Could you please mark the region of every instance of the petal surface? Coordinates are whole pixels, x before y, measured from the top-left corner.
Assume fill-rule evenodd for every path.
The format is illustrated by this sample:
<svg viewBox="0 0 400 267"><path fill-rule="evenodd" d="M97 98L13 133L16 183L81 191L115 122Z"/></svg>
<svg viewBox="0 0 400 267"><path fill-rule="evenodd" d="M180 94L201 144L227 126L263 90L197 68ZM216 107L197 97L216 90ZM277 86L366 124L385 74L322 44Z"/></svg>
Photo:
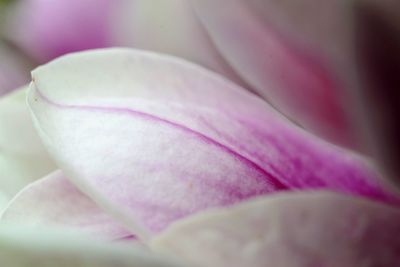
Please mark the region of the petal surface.
<svg viewBox="0 0 400 267"><path fill-rule="evenodd" d="M61 171L57 171L29 185L19 192L15 198L10 202L5 210L0 215L0 224L20 225L26 228L44 230L50 227L57 227L75 234L80 233L85 234L91 238L102 240L116 240L125 238L132 235L101 209L89 198L81 192L65 178Z"/></svg>
<svg viewBox="0 0 400 267"><path fill-rule="evenodd" d="M108 49L66 56L35 70L28 99L36 125L46 146L66 176L100 205L111 211L142 238L165 228L170 222L206 208L233 204L247 198L279 190L322 188L363 196L395 204L399 204L399 198L383 187L377 175L364 158L325 142L293 125L262 101L239 87L215 74L184 61L171 57L132 50Z"/></svg>
<svg viewBox="0 0 400 267"><path fill-rule="evenodd" d="M196 15L188 0L137 0L133 1L129 0L122 0L116 11L113 26L113 31L116 41L120 45L164 53L181 57L214 70L235 81L239 81L238 77L217 51Z"/></svg>
<svg viewBox="0 0 400 267"><path fill-rule="evenodd" d="M349 69L344 67L348 54L343 52L349 28L348 14L350 10L348 1L325 1L305 0L301 1L251 0L227 0L221 1L205 0L192 0L196 12L219 51L243 79L248 83L262 96L278 109L304 127L338 143L352 146L356 144L349 119L345 112L344 81L338 70L345 72Z"/></svg>
<svg viewBox="0 0 400 267"><path fill-rule="evenodd" d="M29 183L46 175L56 168L43 146L34 128L26 102L26 86L9 94L0 99L0 191L6 199L10 199L21 189Z"/></svg>
<svg viewBox="0 0 400 267"><path fill-rule="evenodd" d="M69 266L80 267L162 267L182 266L170 259L165 257L161 257L134 246L125 246L113 243L105 244L100 244L85 240L74 235L72 236L56 230L50 229L46 231L40 231L12 226L0 226L0 257L3 265L9 267L40 267L44 266L49 267Z"/></svg>
<svg viewBox="0 0 400 267"><path fill-rule="evenodd" d="M246 202L230 208L205 212L174 224L162 234L153 240L152 247L157 251L178 255L183 259L199 266L222 267L226 266L271 267L307 267L311 266L336 267L375 266L388 267L400 265L400 256L398 252L400 247L400 242L397 237L400 231L400 213L399 209L394 208L362 199L353 198L326 192L303 192L301 193L283 193Z"/></svg>

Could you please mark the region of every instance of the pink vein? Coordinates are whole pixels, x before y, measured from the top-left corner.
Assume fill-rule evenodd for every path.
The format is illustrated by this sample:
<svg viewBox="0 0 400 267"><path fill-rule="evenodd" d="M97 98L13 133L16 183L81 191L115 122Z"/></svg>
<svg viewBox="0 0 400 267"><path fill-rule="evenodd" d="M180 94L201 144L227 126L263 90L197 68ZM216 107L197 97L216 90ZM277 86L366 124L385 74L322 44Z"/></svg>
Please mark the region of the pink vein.
<svg viewBox="0 0 400 267"><path fill-rule="evenodd" d="M201 140L205 143L211 144L217 147L223 151L227 153L263 175L267 180L270 184L274 186L274 189L279 190L287 189L290 187L285 182L272 175L256 163L237 152L225 145L213 139L202 133L196 131L190 128L172 121L162 118L158 117L154 115L139 111L129 108L105 107L90 106L84 105L69 105L57 103L53 101L46 96L36 87L35 89L39 97L49 104L60 108L67 109L78 109L90 111L98 111L118 113L125 113L136 116L153 121L166 124L182 131L190 134L195 136Z"/></svg>

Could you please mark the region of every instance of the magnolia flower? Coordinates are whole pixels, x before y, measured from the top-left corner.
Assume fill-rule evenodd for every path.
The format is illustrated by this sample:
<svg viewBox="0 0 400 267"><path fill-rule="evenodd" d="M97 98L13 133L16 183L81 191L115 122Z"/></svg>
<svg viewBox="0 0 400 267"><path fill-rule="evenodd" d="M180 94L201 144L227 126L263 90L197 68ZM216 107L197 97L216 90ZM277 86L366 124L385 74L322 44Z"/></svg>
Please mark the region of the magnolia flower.
<svg viewBox="0 0 400 267"><path fill-rule="evenodd" d="M56 227L67 233L80 234L112 246L116 241L127 242L133 238L151 250L152 256L174 258L189 266L265 266L266 260L273 266L358 266L369 263L373 266L396 266L400 259L397 253L400 244L391 238L399 231L399 209L400 197L388 187L367 159L350 151L328 143L294 125L262 100L217 74L183 60L169 56L127 49L107 49L74 54L60 58L36 69L33 73L27 96L28 105L38 134L55 165L54 172L22 189L4 208L1 217L2 224L10 224L46 233L47 228Z"/></svg>
<svg viewBox="0 0 400 267"><path fill-rule="evenodd" d="M249 86L289 115L318 132L324 127L318 120L343 131L340 100L326 106L316 103L320 96L338 91L335 75L346 85L351 84L352 75L340 76L339 68L352 72L353 65L341 57L336 61L331 60L338 54L350 55L344 36L333 49L322 46L341 34L321 37L320 32L290 20L293 6L273 1L232 1L228 11L221 16L219 4L211 1L174 1L148 25L147 11L153 12L156 1L136 2L137 16L129 16L131 9L126 8L117 23L133 19L132 30L137 37L131 46L167 53L171 55L128 49L102 49L63 56L34 70L29 88L24 87L1 99L0 104L0 259L9 266L51 265L88 266L275 266L280 267L333 266L400 266L400 242L395 238L400 231L400 197L376 169L374 161L353 151L334 145L294 124L262 99L241 86ZM345 6L340 1L329 6L334 21L346 17ZM166 22L177 38L164 37L158 26L160 21ZM292 106L288 92L312 97ZM195 40L194 46L186 47L181 33L189 33ZM299 10L300 20L305 24L307 11ZM305 37L296 36L295 29L301 29ZM176 55L203 65L198 65L172 55ZM280 11L275 18L272 11ZM139 25L147 25L148 32ZM291 90L281 94L278 90Z"/></svg>

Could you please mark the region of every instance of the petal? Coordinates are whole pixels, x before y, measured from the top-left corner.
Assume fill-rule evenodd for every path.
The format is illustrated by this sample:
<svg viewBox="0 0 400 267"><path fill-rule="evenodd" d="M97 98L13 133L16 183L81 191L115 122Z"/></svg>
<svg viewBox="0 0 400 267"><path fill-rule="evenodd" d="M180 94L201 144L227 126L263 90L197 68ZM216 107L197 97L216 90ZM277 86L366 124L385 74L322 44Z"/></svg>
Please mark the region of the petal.
<svg viewBox="0 0 400 267"><path fill-rule="evenodd" d="M104 240L118 240L132 235L124 229L115 221L95 204L92 200L82 193L65 178L61 171L56 171L48 176L33 183L24 188L9 204L0 217L0 222L12 225L21 225L25 228L30 227L34 229L44 230L50 227L58 227L75 234L80 233L85 234L93 238Z"/></svg>
<svg viewBox="0 0 400 267"><path fill-rule="evenodd" d="M119 267L163 267L182 266L167 258L163 258L154 254L149 253L138 247L132 246L125 246L113 243L103 244L89 241L54 230L39 231L12 226L2 226L0 229L0 257L3 265L9 267L34 267L38 266L55 267L63 266L86 267L108 267L112 266Z"/></svg>
<svg viewBox="0 0 400 267"><path fill-rule="evenodd" d="M285 193L249 201L230 208L211 211L200 214L174 224L152 242L152 247L157 251L176 255L199 266L219 266L279 267L338 266L342 267L365 266L379 266L386 267L399 266L400 262L400 242L397 237L400 230L400 210L362 199L351 198L328 192L304 192L300 193Z"/></svg>
<svg viewBox="0 0 400 267"><path fill-rule="evenodd" d="M0 99L0 192L8 199L12 198L20 189L29 183L44 176L56 168L50 159L42 144L34 128L26 103L26 88L22 88Z"/></svg>
<svg viewBox="0 0 400 267"><path fill-rule="evenodd" d="M142 238L159 231L176 219L209 207L233 204L253 196L284 189L328 188L333 190L370 197L392 203L399 203L399 199L384 188L374 172L363 158L320 140L291 124L258 98L214 74L196 66L175 58L139 51L119 49L108 49L66 56L35 70L28 99L36 125L48 149L63 171L81 190L89 195L102 207L106 208L125 223L136 234Z"/></svg>
<svg viewBox="0 0 400 267"><path fill-rule="evenodd" d="M41 62L45 62L63 54L70 52L94 48L104 47L111 44L111 33L109 27L112 12L114 7L118 4L118 0L71 0L67 1L57 0L28 0L24 1L20 1L13 9L9 11L7 23L8 32L8 37L32 57ZM29 30L25 26L29 24Z"/></svg>
<svg viewBox="0 0 400 267"><path fill-rule="evenodd" d="M348 54L343 53L345 38L349 28L348 11L348 1L320 1L310 0L296 1L252 0L248 1L236 0L215 1L211 0L192 0L197 14L220 52L243 79L247 82L261 95L281 111L305 127L329 139L339 143L353 146L357 144L352 132L351 124L344 111L343 81L340 77L338 64L346 62ZM347 67L340 74L346 73Z"/></svg>
<svg viewBox="0 0 400 267"><path fill-rule="evenodd" d="M223 59L214 46L198 20L188 0L172 0L168 1L148 0L122 0L115 15L113 31L117 42L121 45L164 53L181 57L214 70L236 81L239 80L237 76Z"/></svg>

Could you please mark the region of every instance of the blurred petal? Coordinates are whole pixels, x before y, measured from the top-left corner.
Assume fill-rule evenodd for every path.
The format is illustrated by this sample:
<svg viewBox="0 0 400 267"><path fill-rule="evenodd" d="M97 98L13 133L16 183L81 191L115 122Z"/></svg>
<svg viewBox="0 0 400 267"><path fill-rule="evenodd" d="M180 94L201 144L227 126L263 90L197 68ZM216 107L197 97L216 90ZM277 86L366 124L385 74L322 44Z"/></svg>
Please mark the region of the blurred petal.
<svg viewBox="0 0 400 267"><path fill-rule="evenodd" d="M94 48L104 47L111 44L111 35L109 26L114 6L118 4L118 0L26 0L19 1L12 11L9 11L8 28L8 37L32 57L41 62L45 62L56 57L64 54L70 52Z"/></svg>
<svg viewBox="0 0 400 267"><path fill-rule="evenodd" d="M8 92L25 84L29 81L29 65L14 51L0 42L0 96L2 96Z"/></svg>
<svg viewBox="0 0 400 267"><path fill-rule="evenodd" d="M21 224L26 228L28 227L45 230L49 227L62 227L64 231L69 231L73 233L83 233L93 238L107 240L118 240L132 235L124 229L115 221L100 209L93 201L83 194L65 178L61 171L56 171L48 176L25 187L9 204L0 217L0 222L15 225Z"/></svg>
<svg viewBox="0 0 400 267"><path fill-rule="evenodd" d="M66 56L35 70L28 99L37 128L46 146L62 170L81 190L89 195L102 207L107 209L122 220L134 233L143 238L162 229L172 221L205 208L232 204L253 196L284 189L327 188L338 191L361 195L383 201L399 204L399 199L381 186L381 182L363 158L318 139L291 124L272 109L263 101L215 74L184 61L171 57L125 49L107 49Z"/></svg>
<svg viewBox="0 0 400 267"><path fill-rule="evenodd" d="M12 226L0 226L0 258L3 266L12 267L33 267L37 266L56 267L64 266L85 267L162 267L182 266L175 263L168 258L163 258L145 251L139 247L132 246L124 246L120 244L111 243L105 244L85 240L54 230L40 231Z"/></svg>
<svg viewBox="0 0 400 267"><path fill-rule="evenodd" d="M206 212L176 223L153 241L153 247L157 251L161 251L170 255L174 254L198 266L219 267L231 266L264 267L305 267L314 266L335 267L376 266L385 267L400 266L400 242L397 237L400 231L400 210L387 206L362 199L352 198L326 192L304 192L300 193L286 193L253 200L230 208Z"/></svg>
<svg viewBox="0 0 400 267"><path fill-rule="evenodd" d="M49 173L55 169L54 163L50 160L46 151L45 151L33 125L26 102L26 88L22 88L0 99L0 192L8 199L12 198L15 194L27 184L40 178Z"/></svg>
<svg viewBox="0 0 400 267"><path fill-rule="evenodd" d="M160 52L184 58L214 70L234 80L238 80L237 76L222 58L214 46L198 20L188 0L137 0L133 1L129 0L122 0L117 12L115 12L115 19L114 31L116 40L120 45L133 47L135 48Z"/></svg>
<svg viewBox="0 0 400 267"><path fill-rule="evenodd" d="M206 0L192 0L196 11L219 51L243 79L247 82L261 95L281 111L305 127L338 143L354 146L356 141L351 131L351 127L344 111L343 81L338 74L337 62L339 62L349 54L343 53L342 44L348 31L348 1L312 0L293 1L269 0L224 0L220 1Z"/></svg>

